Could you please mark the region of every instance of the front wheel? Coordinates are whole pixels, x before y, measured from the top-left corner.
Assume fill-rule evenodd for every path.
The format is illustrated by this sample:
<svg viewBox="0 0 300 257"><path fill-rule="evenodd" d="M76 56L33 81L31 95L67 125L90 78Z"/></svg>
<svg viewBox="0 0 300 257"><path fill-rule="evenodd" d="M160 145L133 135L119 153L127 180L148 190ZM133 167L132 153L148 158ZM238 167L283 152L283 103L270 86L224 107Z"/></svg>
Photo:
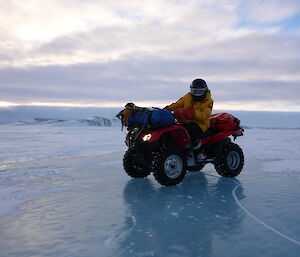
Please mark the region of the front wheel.
<svg viewBox="0 0 300 257"><path fill-rule="evenodd" d="M162 185L168 186L172 186L180 183L184 178L186 174L186 160L184 152L179 149L161 149L155 156L152 163L153 174L156 180Z"/></svg>
<svg viewBox="0 0 300 257"><path fill-rule="evenodd" d="M148 176L151 172L150 168L149 170L141 167L136 164L131 153L128 151L127 150L123 158L123 166L126 173L130 176L134 178L143 178Z"/></svg>
<svg viewBox="0 0 300 257"><path fill-rule="evenodd" d="M242 149L236 144L235 143L231 143L226 145L225 145L221 156L218 162L218 163L215 164L215 168L218 174L224 177L235 177L240 174L243 168L244 164L244 157Z"/></svg>

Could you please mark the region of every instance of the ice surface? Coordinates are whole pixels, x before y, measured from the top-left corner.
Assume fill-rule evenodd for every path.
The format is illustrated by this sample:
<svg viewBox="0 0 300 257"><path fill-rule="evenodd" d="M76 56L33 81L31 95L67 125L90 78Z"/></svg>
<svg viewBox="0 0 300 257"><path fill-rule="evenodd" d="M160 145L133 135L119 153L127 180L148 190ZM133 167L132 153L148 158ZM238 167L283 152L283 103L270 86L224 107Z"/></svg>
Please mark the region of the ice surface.
<svg viewBox="0 0 300 257"><path fill-rule="evenodd" d="M124 132L122 132L120 127L112 127L108 130L106 127L92 126L76 121L62 122L64 123L52 124L29 125L23 126L15 125L4 125L0 126L1 139L0 152L1 152L0 161L4 163L10 162L21 161L40 158L61 157L82 155L99 154L124 149Z"/></svg>
<svg viewBox="0 0 300 257"><path fill-rule="evenodd" d="M124 142L125 133L118 127L109 127L89 126L73 120L68 122L16 125L0 125L0 144L0 256L156 256L280 256L299 256L300 246L269 229L251 217L239 206L234 197L256 218L289 238L300 241L300 220L299 215L300 189L300 129L249 129L236 142L243 148L246 159L245 167L238 179L219 178L212 165L207 165L202 172L189 172L181 184L174 187L162 187L153 179L152 175L145 179L131 179L124 172L122 166L122 157L126 148Z"/></svg>

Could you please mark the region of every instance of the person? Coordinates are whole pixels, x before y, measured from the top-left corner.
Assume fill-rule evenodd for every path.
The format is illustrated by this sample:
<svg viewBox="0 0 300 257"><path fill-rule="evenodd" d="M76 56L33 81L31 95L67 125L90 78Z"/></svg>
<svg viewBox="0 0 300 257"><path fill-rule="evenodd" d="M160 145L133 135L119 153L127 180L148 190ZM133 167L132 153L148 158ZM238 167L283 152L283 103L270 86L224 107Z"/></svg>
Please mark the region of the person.
<svg viewBox="0 0 300 257"><path fill-rule="evenodd" d="M190 88L190 92L183 96L176 102L163 108L170 111L174 111L174 115L177 120L182 123L188 131L191 138L193 144L196 144L201 135L210 127L210 118L213 106L213 102L210 91L204 79L197 78L191 83Z"/></svg>

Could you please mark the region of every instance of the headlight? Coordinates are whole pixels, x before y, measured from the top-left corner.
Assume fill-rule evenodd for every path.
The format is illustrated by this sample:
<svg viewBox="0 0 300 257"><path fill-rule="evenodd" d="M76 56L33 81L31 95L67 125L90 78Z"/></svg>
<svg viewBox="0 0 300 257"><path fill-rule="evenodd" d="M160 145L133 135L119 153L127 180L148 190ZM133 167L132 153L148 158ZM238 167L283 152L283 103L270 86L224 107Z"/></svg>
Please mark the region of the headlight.
<svg viewBox="0 0 300 257"><path fill-rule="evenodd" d="M146 142L147 141L149 141L152 137L152 135L151 134L147 134L143 136L142 139L142 140Z"/></svg>
<svg viewBox="0 0 300 257"><path fill-rule="evenodd" d="M131 136L132 135L138 132L140 130L137 128L133 128L130 132Z"/></svg>

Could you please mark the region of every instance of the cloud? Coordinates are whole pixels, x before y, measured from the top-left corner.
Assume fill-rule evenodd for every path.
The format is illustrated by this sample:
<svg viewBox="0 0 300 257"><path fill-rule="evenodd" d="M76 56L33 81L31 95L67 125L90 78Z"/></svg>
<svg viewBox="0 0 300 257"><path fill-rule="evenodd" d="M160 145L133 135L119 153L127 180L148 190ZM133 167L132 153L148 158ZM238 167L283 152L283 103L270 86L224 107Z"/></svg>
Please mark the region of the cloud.
<svg viewBox="0 0 300 257"><path fill-rule="evenodd" d="M206 79L212 90L216 102L235 105L279 103L283 105L300 106L295 93L299 93L298 87L300 80L299 70L300 62L300 36L292 33L288 34L283 31L279 22L294 16L300 9L296 1L260 1L251 0L246 3L235 0L224 0L216 2L211 0L145 1L130 0L116 1L72 0L62 1L54 0L44 2L29 0L26 4L12 1L4 5L0 16L1 41L0 46L0 75L1 101L22 102L42 101L49 102L74 102L81 103L142 101L147 102L171 102L187 92L189 83L196 77L202 77Z"/></svg>
<svg viewBox="0 0 300 257"><path fill-rule="evenodd" d="M213 5L208 1L203 1L201 5L196 1L180 1L175 4L170 1L125 1L117 4L91 1L83 6L82 1L77 1L76 9L71 5L66 15L62 15L61 5L54 1L47 2L46 6L39 6L36 1L28 4L27 17L24 13L25 5L14 6L17 19L12 21L11 29L15 34L14 47L10 49L6 47L3 51L11 53L12 59L10 65L16 65L71 64L75 62L92 62L96 60L105 60L122 56L138 49L145 52L160 52L199 45L204 41L211 40L218 31L231 27L236 21L237 17L227 5ZM15 53L15 49L23 49L25 53L19 54ZM12 18L4 15L8 23ZM8 61L1 61L2 65L7 65ZM30 13L31 21L26 20ZM45 13L48 9L53 11ZM21 42L16 45L16 41Z"/></svg>
<svg viewBox="0 0 300 257"><path fill-rule="evenodd" d="M300 8L299 1L293 0L284 1L282 0L266 0L262 1L256 0L249 0L241 6L242 12L246 20L258 23L272 23L281 21L292 17L298 13Z"/></svg>
<svg viewBox="0 0 300 257"><path fill-rule="evenodd" d="M0 70L1 84L8 86L2 88L2 97L13 102L23 100L29 102L39 98L39 101L57 102L92 103L110 103L134 101L170 103L180 97L188 91L189 83L196 77L204 77L207 81L217 105L221 103L235 105L252 104L256 102L264 102L266 107L275 102L285 105L293 104L300 105L299 96L299 78L291 81L279 80L277 72L289 72L289 66L281 62L269 67L269 63L260 62L256 63L256 70L261 70L261 77L257 76L255 68L250 66L256 62L240 62L214 61L164 60L158 57L140 56L132 56L122 60L115 60L101 64L97 63L71 65L65 66L50 66L25 68L12 68ZM269 76L264 76L264 71Z"/></svg>

